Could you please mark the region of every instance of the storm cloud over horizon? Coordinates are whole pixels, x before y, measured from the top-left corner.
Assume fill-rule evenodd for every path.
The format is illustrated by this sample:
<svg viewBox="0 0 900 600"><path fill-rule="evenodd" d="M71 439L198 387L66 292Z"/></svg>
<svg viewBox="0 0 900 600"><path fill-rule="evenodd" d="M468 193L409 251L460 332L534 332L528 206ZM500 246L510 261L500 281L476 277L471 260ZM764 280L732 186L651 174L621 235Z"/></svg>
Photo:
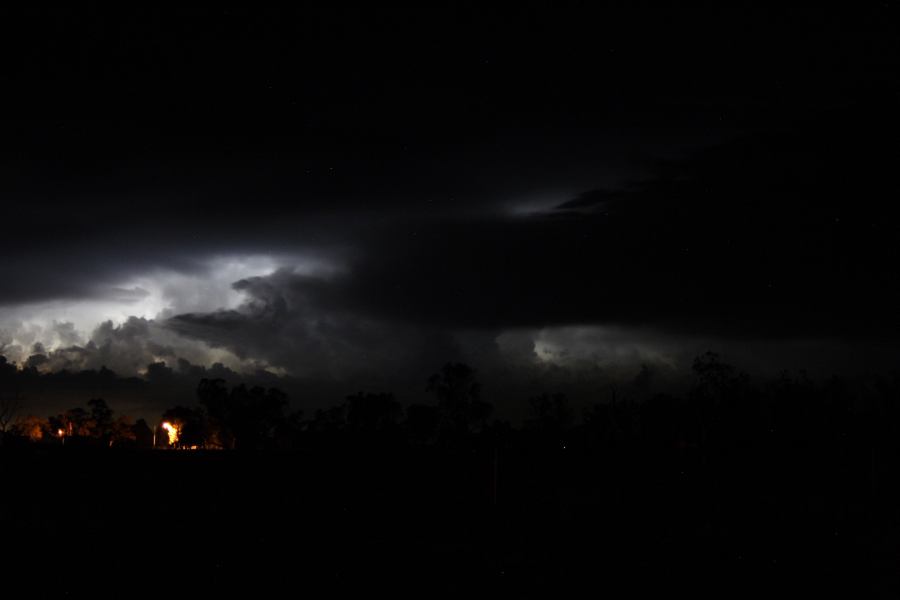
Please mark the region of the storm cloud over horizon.
<svg viewBox="0 0 900 600"><path fill-rule="evenodd" d="M348 29L325 36L298 26L244 23L227 15L196 44L195 50L163 70L95 70L91 59L54 73L11 71L7 76L27 93L5 100L6 114L28 115L1 123L0 173L6 225L0 246L0 355L47 372L109 368L124 376L145 376L154 362L184 375L216 364L235 373L360 386L420 389L426 376L446 361L466 361L510 390L540 377L583 381L631 380L644 364L674 375L705 349L719 350L750 369L806 368L815 373L889 368L900 337L895 165L898 157L895 65L878 53L883 36L850 51L866 68L846 70L847 51L828 46L839 25L812 12L811 43L802 51L774 26L768 50L754 49L753 23L770 23L766 10L751 11L746 30L691 31L691 12L655 15L644 25L665 55L619 32L615 22L646 18L623 9L593 20L569 14L548 22L527 5L512 15L484 15L466 46L447 35L430 41L425 24L447 17L423 11L410 38L383 41L384 22L364 13L340 20ZM51 119L48 97L73 88L84 92ZM101 28L91 44L143 45ZM347 50L346 40L381 40L366 56ZM563 45L542 42L541 32L571 31ZM878 28L878 19L861 18L840 27ZM238 28L250 44L232 47ZM205 65L200 81L191 65Z"/></svg>

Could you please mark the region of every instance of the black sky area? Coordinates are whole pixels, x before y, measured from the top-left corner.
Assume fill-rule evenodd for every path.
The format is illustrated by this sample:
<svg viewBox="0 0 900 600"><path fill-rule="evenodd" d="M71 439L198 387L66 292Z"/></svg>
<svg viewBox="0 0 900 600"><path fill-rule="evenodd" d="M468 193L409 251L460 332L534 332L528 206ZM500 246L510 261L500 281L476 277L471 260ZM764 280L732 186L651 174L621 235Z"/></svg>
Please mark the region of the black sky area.
<svg viewBox="0 0 900 600"><path fill-rule="evenodd" d="M874 355L882 368L900 340L897 199L900 9L895 2L857 2L839 9L745 3L674 5L524 2L505 9L462 4L389 9L340 5L267 12L234 7L211 11L105 11L7 12L0 21L0 189L4 224L0 250L0 351L21 361L41 353L49 370L111 367L123 376L147 375L142 367L161 360L187 378L219 361L201 349L226 351L250 368L343 388L372 384L423 389L425 378L447 360L464 359L513 387L524 384L541 360L537 332L550 331L560 357L620 355L622 364L645 363L655 356L712 347L758 362L780 360L802 366L857 367ZM132 280L159 271L195 280L165 288L157 314L136 314L129 323L98 311L94 329L65 335L54 308L75 303L137 303L154 294ZM273 268L229 281L245 301L228 307L204 298L214 274L209 261L221 256L271 256ZM27 324L40 319L53 349ZM523 335L514 352L496 340ZM580 333L593 328L608 332L600 341Z"/></svg>

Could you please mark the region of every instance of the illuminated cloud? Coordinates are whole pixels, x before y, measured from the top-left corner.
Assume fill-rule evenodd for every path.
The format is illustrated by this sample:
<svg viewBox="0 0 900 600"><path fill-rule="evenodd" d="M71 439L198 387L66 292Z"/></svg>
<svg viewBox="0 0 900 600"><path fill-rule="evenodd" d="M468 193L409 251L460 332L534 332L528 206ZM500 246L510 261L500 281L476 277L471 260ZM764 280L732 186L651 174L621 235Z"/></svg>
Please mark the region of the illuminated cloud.
<svg viewBox="0 0 900 600"><path fill-rule="evenodd" d="M160 326L160 320L187 311L209 311L236 307L245 300L245 294L233 286L234 281L250 276L271 274L279 265L279 261L291 260L293 272L317 273L331 268L324 261L259 255L215 256L203 262L203 268L188 272L159 269L133 275L119 285L111 286L89 297L71 300L51 300L8 307L0 311L0 351L9 359L22 364L34 353L46 354L47 359L39 362L42 370L99 368L105 366L124 374L142 374L149 363L159 361L173 362L182 357L194 364L209 365L219 362L237 370L254 370L268 365L252 358L239 358L231 352L178 336L170 329Z"/></svg>

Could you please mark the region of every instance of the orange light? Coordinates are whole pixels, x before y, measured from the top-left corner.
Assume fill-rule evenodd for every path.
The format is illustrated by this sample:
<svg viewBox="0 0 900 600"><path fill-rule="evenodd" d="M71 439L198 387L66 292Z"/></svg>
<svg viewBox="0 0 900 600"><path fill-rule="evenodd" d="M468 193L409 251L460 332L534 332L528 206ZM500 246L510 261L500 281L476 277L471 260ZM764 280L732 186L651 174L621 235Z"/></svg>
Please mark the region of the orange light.
<svg viewBox="0 0 900 600"><path fill-rule="evenodd" d="M64 431L64 430L60 428L60 429L57 430L57 433L59 437L63 437L65 432Z"/></svg>
<svg viewBox="0 0 900 600"><path fill-rule="evenodd" d="M173 445L177 443L179 436L179 429L174 425L168 422L164 422L160 425L167 432L169 445Z"/></svg>

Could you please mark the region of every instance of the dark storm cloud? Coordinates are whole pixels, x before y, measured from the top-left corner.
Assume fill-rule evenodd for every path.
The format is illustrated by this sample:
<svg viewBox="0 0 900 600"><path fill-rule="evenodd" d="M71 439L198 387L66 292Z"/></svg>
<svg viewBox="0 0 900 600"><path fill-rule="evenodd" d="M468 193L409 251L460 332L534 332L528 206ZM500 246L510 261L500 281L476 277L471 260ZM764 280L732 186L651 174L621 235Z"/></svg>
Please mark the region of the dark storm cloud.
<svg viewBox="0 0 900 600"><path fill-rule="evenodd" d="M325 297L331 294L329 279L297 275L285 269L268 276L252 278L235 283L235 288L247 293L248 301L237 310L224 310L203 314L185 314L176 316L165 322L168 328L186 337L200 339L214 347L225 347L241 357L257 357L277 366L288 368L293 375L319 375L340 379L352 379L362 374L385 373L396 375L399 370L431 369L433 365L460 356L455 341L446 329L421 326L401 320L388 321L358 312L345 305L328 302Z"/></svg>
<svg viewBox="0 0 900 600"><path fill-rule="evenodd" d="M162 286L171 313L84 334L95 350L68 331L53 332L75 365L117 360L130 371L158 358L203 360L194 339L230 350L245 360L338 378L365 371L411 373L462 355L496 361L492 339L511 330L608 325L711 338L896 337L897 265L893 169L897 165L895 16L884 4L837 17L818 9L794 13L742 5L646 11L623 6L550 12L543 4L525 3L513 10L424 8L414 11L325 9L257 18L231 11L172 20L155 13L120 22L112 16L63 12L38 24L34 40L26 22L13 26L28 41L7 56L44 49L2 71L11 93L1 100L0 184L7 226L0 238L0 306L12 313L24 303L86 299L136 305L145 300L134 278L159 269L180 275ZM248 302L233 310L207 300L212 256L264 255L282 270L236 283ZM534 336L525 335L515 354L525 363L535 359ZM304 259L334 268L318 275L296 266ZM576 332L558 337L576 346Z"/></svg>
<svg viewBox="0 0 900 600"><path fill-rule="evenodd" d="M656 166L656 174L615 191L586 192L547 211L513 217L494 214L432 218L394 216L359 236L343 272L328 278L293 275L288 271L235 284L253 298L246 311L183 316L175 320L181 331L236 348L258 335L271 341L281 321L313 322L324 313L337 320L317 325L325 336L339 332L344 319L364 319L450 331L585 324L614 324L651 327L663 331L732 337L896 337L899 333L893 309L900 297L897 261L896 183L890 173L898 157L893 141L900 130L888 104L867 103L865 112L854 106L785 130L752 135ZM346 343L365 347L374 341L361 336ZM314 347L301 351L321 356Z"/></svg>
<svg viewBox="0 0 900 600"><path fill-rule="evenodd" d="M45 244L39 244L24 251L11 247L7 249L7 253L21 252L13 259L0 264L0 281L8 282L0 290L0 306L49 300L106 299L127 303L138 301L146 297L146 291L138 287L124 288L119 285L136 275L157 268L166 268L188 273L202 273L206 267L203 263L181 255L184 250L171 247L163 247L153 251L137 246L146 244L137 240L138 232L133 232L131 241L114 235L97 234L89 246L83 243L67 245L65 240L49 238ZM14 242L7 240L8 246L15 246Z"/></svg>

